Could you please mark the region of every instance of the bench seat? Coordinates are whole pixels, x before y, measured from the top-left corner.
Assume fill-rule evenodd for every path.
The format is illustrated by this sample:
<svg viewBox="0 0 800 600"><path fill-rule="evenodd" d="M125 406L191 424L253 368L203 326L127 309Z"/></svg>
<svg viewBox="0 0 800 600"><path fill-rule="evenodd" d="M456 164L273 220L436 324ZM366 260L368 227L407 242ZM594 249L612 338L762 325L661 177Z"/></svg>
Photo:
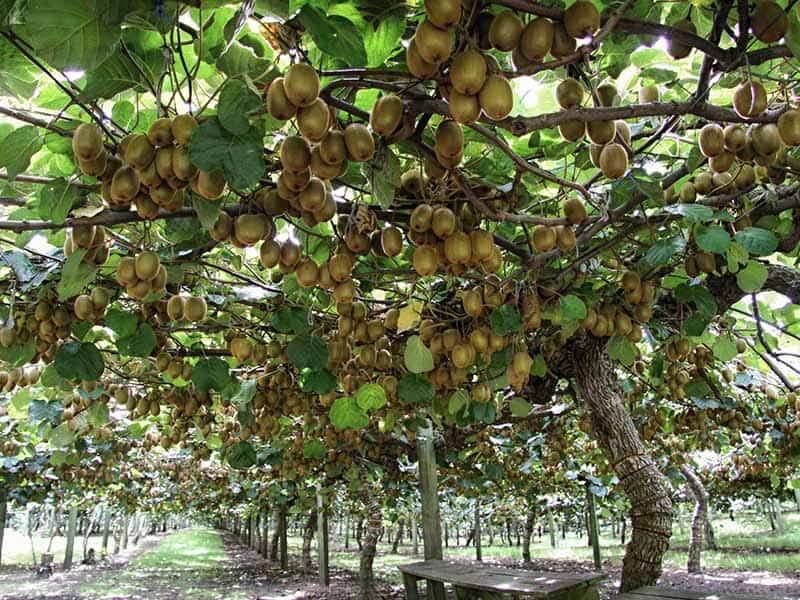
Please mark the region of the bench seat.
<svg viewBox="0 0 800 600"><path fill-rule="evenodd" d="M750 595L709 592L688 591L673 588L654 586L649 586L619 595L618 600L769 600L763 597Z"/></svg>
<svg viewBox="0 0 800 600"><path fill-rule="evenodd" d="M523 570L499 567L477 563L467 563L438 560L430 560L398 566L404 577L407 600L418 600L417 583L420 579L452 585L455 589L457 598L501 599L506 598L535 598L551 600L595 600L598 596L594 585L605 578L603 574L594 572L584 573L567 573Z"/></svg>

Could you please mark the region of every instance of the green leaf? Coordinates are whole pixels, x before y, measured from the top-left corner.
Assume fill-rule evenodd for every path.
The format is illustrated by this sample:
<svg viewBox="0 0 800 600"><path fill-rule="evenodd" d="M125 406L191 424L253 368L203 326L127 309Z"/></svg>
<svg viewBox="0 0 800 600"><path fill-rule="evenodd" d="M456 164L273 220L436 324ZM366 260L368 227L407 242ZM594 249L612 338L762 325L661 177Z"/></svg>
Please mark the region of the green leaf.
<svg viewBox="0 0 800 600"><path fill-rule="evenodd" d="M202 359L193 367L192 374L192 382L198 390L206 392L212 389L221 392L236 382L231 378L228 365L224 360L214 357L215 358Z"/></svg>
<svg viewBox="0 0 800 600"><path fill-rule="evenodd" d="M64 408L63 404L59 401L49 401L44 400L34 399L29 402L28 411L29 420L33 425L45 420L53 426L57 426L61 422L63 414Z"/></svg>
<svg viewBox="0 0 800 600"><path fill-rule="evenodd" d="M120 23L108 18L114 15L115 6L120 4L119 0L85 0L65 2L61 0L28 0L23 11L24 24L17 32L35 49L37 54L52 66L58 69L91 69L102 62L114 49L120 38Z"/></svg>
<svg viewBox="0 0 800 600"><path fill-rule="evenodd" d="M751 227L738 231L735 235L735 240L751 254L757 256L766 256L772 254L777 249L778 243L778 238L773 232L756 227Z"/></svg>
<svg viewBox="0 0 800 600"><path fill-rule="evenodd" d="M356 394L355 399L359 407L367 413L373 410L378 410L387 404L387 397L382 385L372 383L362 385L358 390Z"/></svg>
<svg viewBox="0 0 800 600"><path fill-rule="evenodd" d="M434 366L434 362L432 353L424 344L419 336L415 335L408 339L404 353L404 362L407 369L413 373L424 373L433 370Z"/></svg>
<svg viewBox="0 0 800 600"><path fill-rule="evenodd" d="M154 330L149 323L144 322L139 325L135 334L118 340L117 346L121 355L134 357L145 357L149 356L155 347L157 342Z"/></svg>
<svg viewBox="0 0 800 600"><path fill-rule="evenodd" d="M314 370L321 370L326 367L329 355L328 349L327 345L323 339L316 336L307 335L303 335L295 338L288 344L286 350L288 358L292 365L299 369L308 368Z"/></svg>
<svg viewBox="0 0 800 600"><path fill-rule="evenodd" d="M105 317L105 324L116 334L118 338L124 338L134 335L137 329L138 323L138 318L135 314L115 308L107 309Z"/></svg>
<svg viewBox="0 0 800 600"><path fill-rule="evenodd" d="M88 423L95 427L101 427L109 422L109 409L107 404L99 401L96 401L92 403L87 412Z"/></svg>
<svg viewBox="0 0 800 600"><path fill-rule="evenodd" d="M572 295L562 296L560 300L560 305L562 313L564 319L569 320L581 320L586 318L587 314L587 309L583 301L576 296Z"/></svg>
<svg viewBox="0 0 800 600"><path fill-rule="evenodd" d="M367 58L367 67L378 67L383 66L386 61L394 52L399 46L406 24L405 20L397 17L391 17L389 18L380 20L378 27L374 30L370 27L364 37L364 42Z"/></svg>
<svg viewBox="0 0 800 600"><path fill-rule="evenodd" d="M36 339L32 339L24 345L15 345L8 348L0 346L0 362L4 363L4 368L16 368L22 366L31 362L36 354Z"/></svg>
<svg viewBox="0 0 800 600"><path fill-rule="evenodd" d="M38 210L40 218L59 224L63 223L70 210L77 204L80 199L77 188L71 185L64 178L59 178L41 187L39 194L39 206Z"/></svg>
<svg viewBox="0 0 800 600"><path fill-rule="evenodd" d="M86 263L81 259L88 253L86 249L81 248L74 251L74 253L67 259L62 268L61 277L57 285L57 289L59 301L63 302L81 293L83 289L95 279L97 272L95 268Z"/></svg>
<svg viewBox="0 0 800 600"><path fill-rule="evenodd" d="M189 147L189 156L191 161L201 169L210 172L222 170L229 185L236 190L244 190L257 184L265 170L263 155L263 140L257 129L250 127L243 135L234 135L224 129L217 118L210 118L202 123L194 132Z"/></svg>
<svg viewBox="0 0 800 600"><path fill-rule="evenodd" d="M235 469L246 469L255 465L257 461L257 455L252 445L248 442L244 441L240 441L232 446L228 451L226 456L228 464Z"/></svg>
<svg viewBox="0 0 800 600"><path fill-rule="evenodd" d="M163 56L161 48L161 40L159 34L153 31L146 31L136 28L126 28L123 32L122 40L124 48L120 45L101 63L86 72L86 82L82 90L82 97L88 100L104 98L113 98L119 93L131 88L141 91L146 91L149 84L153 85L157 82L163 63Z"/></svg>
<svg viewBox="0 0 800 600"><path fill-rule="evenodd" d="M724 254L728 249L731 243L731 238L727 231L720 225L714 225L710 226L698 226L695 233L697 245L702 249L715 254Z"/></svg>
<svg viewBox="0 0 800 600"><path fill-rule="evenodd" d="M743 246L736 242L733 242L726 254L726 259L728 270L732 273L738 273L740 266L746 264L749 258L749 253Z"/></svg>
<svg viewBox="0 0 800 600"><path fill-rule="evenodd" d="M338 429L363 429L369 424L369 420L366 414L358 405L355 399L351 397L343 397L335 400L331 407L329 415L331 423Z"/></svg>
<svg viewBox="0 0 800 600"><path fill-rule="evenodd" d="M75 434L70 429L66 423L63 423L51 431L48 437L48 441L52 447L59 448L70 446L73 442L75 438Z"/></svg>
<svg viewBox="0 0 800 600"><path fill-rule="evenodd" d="M700 204L688 204L680 203L673 205L667 206L665 210L672 214L678 214L684 216L689 222L699 222L708 221L712 219L714 215L714 210L710 207Z"/></svg>
<svg viewBox="0 0 800 600"><path fill-rule="evenodd" d="M316 370L304 369L300 378L301 390L308 393L327 394L335 390L338 383L336 376L327 369Z"/></svg>
<svg viewBox="0 0 800 600"><path fill-rule="evenodd" d="M736 357L738 353L736 347L735 341L730 334L724 334L715 339L712 346L713 353L715 357L722 361L729 361Z"/></svg>
<svg viewBox="0 0 800 600"><path fill-rule="evenodd" d="M505 304L492 311L489 315L489 323L492 330L497 336L504 336L521 331L522 323L520 314L516 306Z"/></svg>
<svg viewBox="0 0 800 600"><path fill-rule="evenodd" d="M43 137L35 126L24 126L13 130L0 141L0 168L5 167L10 180L14 180L18 174L23 173L28 167L33 156L43 147Z"/></svg>
<svg viewBox="0 0 800 600"><path fill-rule="evenodd" d="M374 159L366 166L366 172L374 200L383 208L388 208L393 202L396 191L401 185L401 177L402 169L398 156L387 146L381 146L376 153Z"/></svg>
<svg viewBox="0 0 800 600"><path fill-rule="evenodd" d="M632 365L636 358L636 346L626 336L614 335L610 340L607 349L609 357L617 361L626 366Z"/></svg>
<svg viewBox="0 0 800 600"><path fill-rule="evenodd" d="M305 459L320 460L325 459L327 452L327 450L324 444L319 440L310 440L304 444L303 451L303 455Z"/></svg>
<svg viewBox="0 0 800 600"><path fill-rule="evenodd" d="M399 382L397 389L398 397L405 402L411 404L423 403L428 404L433 402L435 394L433 386L428 379L421 375L412 373L406 373Z"/></svg>
<svg viewBox="0 0 800 600"><path fill-rule="evenodd" d="M800 19L795 11L789 11L789 24L787 32L784 38L785 41L795 58L800 58Z"/></svg>
<svg viewBox="0 0 800 600"><path fill-rule="evenodd" d="M243 382L239 387L238 391L231 397L231 401L235 406L240 407L248 404L253 398L256 392L257 385L257 381L251 378Z"/></svg>
<svg viewBox="0 0 800 600"><path fill-rule="evenodd" d="M675 236L674 237L658 241L649 248L645 256L647 263L652 267L656 267L661 266L669 262L672 257L684 250L686 243L682 236Z"/></svg>
<svg viewBox="0 0 800 600"><path fill-rule="evenodd" d="M196 210L198 219L205 229L209 229L213 228L222 212L221 204L218 202L211 201L204 198L198 194L192 194L191 198L192 206Z"/></svg>
<svg viewBox="0 0 800 600"><path fill-rule="evenodd" d="M305 5L300 11L299 18L317 46L323 53L342 60L350 67L363 66L367 63L367 56L362 35L351 21L338 15L328 16L318 9L310 5Z"/></svg>
<svg viewBox="0 0 800 600"><path fill-rule="evenodd" d="M683 325L683 330L686 335L696 337L703 335L704 332L710 321L709 317L703 315L703 314L699 312L691 315L686 319Z"/></svg>
<svg viewBox="0 0 800 600"><path fill-rule="evenodd" d="M534 360L534 363L531 369L531 375L534 377L544 377L547 372L547 365L544 356L541 354L537 354Z"/></svg>
<svg viewBox="0 0 800 600"><path fill-rule="evenodd" d="M744 292L753 293L761 290L768 277L768 269L763 265L755 261L749 261L745 267L737 275L737 284Z"/></svg>
<svg viewBox="0 0 800 600"><path fill-rule="evenodd" d="M517 417L524 417L528 415L532 409L532 405L523 398L519 396L514 396L511 400L509 404L512 416Z"/></svg>
<svg viewBox="0 0 800 600"><path fill-rule="evenodd" d="M460 389L453 392L450 397L448 403L448 412L454 416L458 416L462 414L465 409L470 405L470 395L465 391Z"/></svg>
<svg viewBox="0 0 800 600"><path fill-rule="evenodd" d="M285 307L273 313L270 322L271 327L280 333L287 333L304 334L310 332L309 315L308 309L296 307Z"/></svg>
<svg viewBox="0 0 800 600"><path fill-rule="evenodd" d="M69 342L62 345L55 354L54 363L57 373L66 379L74 380L93 381L99 380L105 368L103 357L94 344L90 343Z"/></svg>
<svg viewBox="0 0 800 600"><path fill-rule="evenodd" d="M219 123L230 133L237 136L246 135L251 127L247 114L263 106L262 98L243 81L237 79L227 80L221 91L217 107Z"/></svg>

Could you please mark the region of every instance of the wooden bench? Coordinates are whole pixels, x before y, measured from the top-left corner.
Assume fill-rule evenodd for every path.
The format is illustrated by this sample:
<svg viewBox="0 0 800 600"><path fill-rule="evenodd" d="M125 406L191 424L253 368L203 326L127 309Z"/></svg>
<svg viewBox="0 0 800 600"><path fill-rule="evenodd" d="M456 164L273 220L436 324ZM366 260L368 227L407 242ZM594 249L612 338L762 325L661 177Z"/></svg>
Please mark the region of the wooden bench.
<svg viewBox="0 0 800 600"><path fill-rule="evenodd" d="M651 586L638 589L618 596L618 600L768 600L762 597L750 595L732 594L720 594L712 592L698 592L662 587Z"/></svg>
<svg viewBox="0 0 800 600"><path fill-rule="evenodd" d="M599 596L595 584L605 578L603 574L594 572L586 573L561 573L512 569L473 563L462 563L439 560L429 560L399 566L404 582L407 600L420 600L416 582L422 579L432 582L452 585L459 600L502 600L508 598L537 598L551 600L597 600Z"/></svg>

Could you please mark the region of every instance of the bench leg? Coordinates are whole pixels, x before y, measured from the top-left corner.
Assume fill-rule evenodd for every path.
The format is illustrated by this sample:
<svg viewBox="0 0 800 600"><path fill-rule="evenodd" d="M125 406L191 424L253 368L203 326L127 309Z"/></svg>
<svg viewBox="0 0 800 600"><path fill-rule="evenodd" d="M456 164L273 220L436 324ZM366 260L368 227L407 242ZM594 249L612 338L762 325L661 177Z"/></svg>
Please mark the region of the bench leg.
<svg viewBox="0 0 800 600"><path fill-rule="evenodd" d="M407 573L403 573L403 579L405 588L406 596L406 600L419 600L419 596L417 584L418 578L413 575Z"/></svg>
<svg viewBox="0 0 800 600"><path fill-rule="evenodd" d="M443 582L427 580L427 597L432 600L446 600L446 594Z"/></svg>
<svg viewBox="0 0 800 600"><path fill-rule="evenodd" d="M504 596L502 593L489 592L485 591L475 590L454 586L455 594L457 600L503 600Z"/></svg>
<svg viewBox="0 0 800 600"><path fill-rule="evenodd" d="M590 586L575 590L563 595L558 595L558 600L599 600L599 591L597 585L590 585Z"/></svg>

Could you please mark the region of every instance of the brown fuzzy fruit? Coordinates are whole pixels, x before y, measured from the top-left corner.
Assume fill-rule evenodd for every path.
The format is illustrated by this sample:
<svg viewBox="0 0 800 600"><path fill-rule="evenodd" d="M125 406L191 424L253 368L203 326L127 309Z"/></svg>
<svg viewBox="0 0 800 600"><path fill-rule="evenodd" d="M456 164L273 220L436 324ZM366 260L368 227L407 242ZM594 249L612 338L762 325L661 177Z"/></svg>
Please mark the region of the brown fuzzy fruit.
<svg viewBox="0 0 800 600"><path fill-rule="evenodd" d="M500 75L491 75L487 79L479 94L479 99L481 107L486 116L493 120L502 120L510 114L513 106L513 93L510 85L507 79Z"/></svg>
<svg viewBox="0 0 800 600"><path fill-rule="evenodd" d="M439 260L439 254L437 248L431 245L424 245L415 249L413 257L413 265L416 272L421 276L428 276L434 274L438 268Z"/></svg>
<svg viewBox="0 0 800 600"><path fill-rule="evenodd" d="M96 125L88 123L83 123L77 127L73 133L72 142L72 148L75 155L78 159L85 161L91 161L96 159L104 149L102 133Z"/></svg>
<svg viewBox="0 0 800 600"><path fill-rule="evenodd" d="M627 170L628 164L628 157L626 151L620 144L613 143L605 146L602 151L599 158L599 166L605 177L612 179L617 179L623 176Z"/></svg>
<svg viewBox="0 0 800 600"><path fill-rule="evenodd" d="M740 116L748 118L760 115L767 108L767 100L766 91L763 85L756 81L749 82L745 81L740 84L734 91L733 104L735 110Z"/></svg>
<svg viewBox="0 0 800 600"><path fill-rule="evenodd" d="M311 149L307 141L302 136L289 136L282 142L280 150L280 157L281 163L284 169L295 172L302 172L309 168L311 156Z"/></svg>
<svg viewBox="0 0 800 600"><path fill-rule="evenodd" d="M514 49L518 45L521 35L523 27L522 21L514 12L506 11L495 16L489 30L489 42L494 48L504 52L508 52Z"/></svg>
<svg viewBox="0 0 800 600"><path fill-rule="evenodd" d="M464 138L462 129L460 125L454 121L450 120L444 120L438 125L435 136L435 145L438 153L448 158L456 156L462 153L464 148Z"/></svg>
<svg viewBox="0 0 800 600"><path fill-rule="evenodd" d="M317 285L319 274L319 268L313 260L307 259L302 259L298 264L295 270L295 275L300 286L304 288L310 288Z"/></svg>
<svg viewBox="0 0 800 600"><path fill-rule="evenodd" d="M313 103L317 98L319 94L320 84L319 77L315 69L309 65L304 63L298 63L289 67L284 77L283 85L285 93L290 102L298 107L306 107Z"/></svg>
<svg viewBox="0 0 800 600"><path fill-rule="evenodd" d="M154 121L149 128L147 133L147 137L151 144L157 148L166 146L173 143L173 135L171 129L171 120L168 118L161 118Z"/></svg>
<svg viewBox="0 0 800 600"><path fill-rule="evenodd" d="M142 170L146 168L155 158L156 150L145 135L141 134L134 134L130 139L125 149L124 158L129 165L137 169Z"/></svg>
<svg viewBox="0 0 800 600"><path fill-rule="evenodd" d="M295 116L298 107L292 103L286 93L283 77L278 77L270 83L267 93L267 110L274 119L285 121Z"/></svg>
<svg viewBox="0 0 800 600"><path fill-rule="evenodd" d="M480 116L481 112L481 106L479 100L478 95L464 95L454 89L450 93L448 103L450 114L454 120L462 124L470 124L476 122Z"/></svg>
<svg viewBox="0 0 800 600"><path fill-rule="evenodd" d="M347 149L343 132L338 130L330 130L318 147L319 149L320 158L329 165L341 165L347 158Z"/></svg>
<svg viewBox="0 0 800 600"><path fill-rule="evenodd" d="M440 28L445 29L453 25L459 21L462 11L461 0L424 0L425 11L431 23Z"/></svg>
<svg viewBox="0 0 800 600"><path fill-rule="evenodd" d="M397 95L387 95L380 98L373 107L370 117L370 125L375 133L379 135L386 136L391 135L399 126L403 116L403 106L402 101Z"/></svg>
<svg viewBox="0 0 800 600"><path fill-rule="evenodd" d="M410 73L415 77L422 79L426 79L437 73L438 69L438 65L430 63L423 58L418 51L416 42L413 38L406 49L406 62Z"/></svg>
<svg viewBox="0 0 800 600"><path fill-rule="evenodd" d="M380 239L382 249L385 255L391 257L399 255L403 247L403 236L401 230L394 226L390 226L381 230Z"/></svg>
<svg viewBox="0 0 800 600"><path fill-rule="evenodd" d="M187 146L194 131L199 126L196 120L191 114L181 114L172 119L171 126L171 133L176 143L182 146Z"/></svg>
<svg viewBox="0 0 800 600"><path fill-rule="evenodd" d="M725 136L724 131L721 126L710 122L701 129L698 137L699 147L704 156L709 157L715 157L722 153L725 149Z"/></svg>
<svg viewBox="0 0 800 600"><path fill-rule="evenodd" d="M262 214L242 214L235 219L234 226L234 235L240 243L250 246L265 238L269 229L268 218Z"/></svg>
<svg viewBox="0 0 800 600"><path fill-rule="evenodd" d="M587 217L587 212L583 203L578 198L568 198L564 204L564 214L571 225L579 225L583 223Z"/></svg>
<svg viewBox="0 0 800 600"><path fill-rule="evenodd" d="M586 130L586 124L583 120L577 119L564 122L559 125L559 131L562 137L565 141L574 142L581 140L585 136Z"/></svg>
<svg viewBox="0 0 800 600"><path fill-rule="evenodd" d="M205 299L201 297L189 296L184 301L184 317L193 322L198 322L204 320L207 314L207 305Z"/></svg>
<svg viewBox="0 0 800 600"><path fill-rule="evenodd" d="M455 214L448 207L438 207L433 212L431 224L431 228L436 236L442 239L449 237L455 232L457 223Z"/></svg>
<svg viewBox="0 0 800 600"><path fill-rule="evenodd" d="M553 41L550 52L553 58L557 59L567 57L575 52L577 45L576 39L568 34L562 22L556 22L554 25L554 30Z"/></svg>
<svg viewBox="0 0 800 600"><path fill-rule="evenodd" d="M800 145L800 111L794 109L790 109L781 114L777 122L778 129L782 142L788 146L795 146Z"/></svg>
<svg viewBox="0 0 800 600"><path fill-rule="evenodd" d="M131 167L125 166L117 170L112 179L110 189L110 193L111 197L114 202L129 204L137 195L140 189L140 182L137 172Z"/></svg>
<svg viewBox="0 0 800 600"><path fill-rule="evenodd" d="M326 103L321 98L317 98L308 105L299 109L297 113L297 123L299 131L309 142L318 143L324 138L328 131L330 124L330 112Z"/></svg>
<svg viewBox="0 0 800 600"><path fill-rule="evenodd" d="M725 127L723 131L724 135L724 146L727 151L735 153L741 150L746 146L747 140L746 131L743 126L736 124L732 124Z"/></svg>
<svg viewBox="0 0 800 600"><path fill-rule="evenodd" d="M533 238L532 242L537 251L542 253L547 252L553 249L557 242L557 233L555 229L546 225L537 225L533 233Z"/></svg>
<svg viewBox="0 0 800 600"><path fill-rule="evenodd" d="M659 88L655 85L646 85L639 88L638 95L638 99L640 104L645 104L658 102L660 99L660 93Z"/></svg>
<svg viewBox="0 0 800 600"><path fill-rule="evenodd" d="M586 133L591 142L598 145L603 145L613 140L616 134L616 123L613 121L598 121L589 121L586 126Z"/></svg>
<svg viewBox="0 0 800 600"><path fill-rule="evenodd" d="M344 133L345 144L347 149L349 158L357 162L363 162L371 159L375 151L375 143L371 133L365 125L358 123L351 123L345 128Z"/></svg>
<svg viewBox="0 0 800 600"><path fill-rule="evenodd" d="M768 156L778 151L781 146L781 138L778 126L773 123L767 123L756 126L752 130L751 135L751 139L755 152L759 155L764 156Z"/></svg>
<svg viewBox="0 0 800 600"><path fill-rule="evenodd" d="M570 77L563 80L556 88L556 98L559 105L564 109L569 109L577 107L582 103L584 95L584 87L575 79Z"/></svg>
<svg viewBox="0 0 800 600"><path fill-rule="evenodd" d="M486 81L487 71L487 67L485 57L479 52L472 49L468 49L455 56L451 64L449 71L450 82L454 90L465 95L475 95L480 91Z"/></svg>
<svg viewBox="0 0 800 600"><path fill-rule="evenodd" d="M153 279L156 275L161 264L158 255L151 251L143 251L138 254L135 259L135 272L138 279L148 281Z"/></svg>
<svg viewBox="0 0 800 600"><path fill-rule="evenodd" d="M530 21L523 30L519 43L519 48L523 56L530 61L538 61L543 59L550 51L553 44L554 34L554 27L552 22L548 19L540 17Z"/></svg>
<svg viewBox="0 0 800 600"><path fill-rule="evenodd" d="M592 35L600 28L600 14L592 2L587 0L578 0L565 10L563 20L564 26L568 34L575 39L581 39Z"/></svg>
<svg viewBox="0 0 800 600"><path fill-rule="evenodd" d="M438 28L431 22L426 20L419 25L415 33L414 38L416 45L416 49L423 60L430 64L438 65L446 61L449 57L453 48L453 35L451 30Z"/></svg>
<svg viewBox="0 0 800 600"><path fill-rule="evenodd" d="M679 41L674 37L670 37L668 40L667 52L672 58L677 60L685 58L691 54L692 46ZM696 28L692 21L687 19L676 22L673 26L675 28L692 34L696 34Z"/></svg>
<svg viewBox="0 0 800 600"><path fill-rule="evenodd" d="M750 22L753 35L759 40L767 44L775 43L785 36L789 25L788 17L785 11L775 2L771 0L760 0L750 15Z"/></svg>

